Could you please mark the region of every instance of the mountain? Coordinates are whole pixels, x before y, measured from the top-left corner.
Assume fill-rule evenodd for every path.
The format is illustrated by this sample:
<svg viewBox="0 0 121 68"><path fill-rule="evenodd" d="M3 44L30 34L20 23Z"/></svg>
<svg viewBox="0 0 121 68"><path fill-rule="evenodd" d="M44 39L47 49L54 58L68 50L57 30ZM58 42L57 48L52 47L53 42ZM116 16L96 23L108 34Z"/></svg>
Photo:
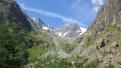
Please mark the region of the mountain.
<svg viewBox="0 0 121 68"><path fill-rule="evenodd" d="M17 4L15 0L0 0L0 10L1 8L0 13L0 20L6 22L6 23L15 27L18 27L24 29L28 31L31 31L32 29L32 27L27 19L27 17L20 8L18 4Z"/></svg>
<svg viewBox="0 0 121 68"><path fill-rule="evenodd" d="M24 68L22 67L28 68L32 67L37 68L52 68L56 66L56 68L120 68L121 66L121 0L110 0L101 7L98 13L96 18L92 24L88 29L80 27L79 25L75 23L71 24L66 24L59 28L55 29L55 30L51 27L42 22L41 19L32 18L32 19L28 17L22 12L20 8L15 1L16 0L0 0L0 22L6 22L4 24L0 23L0 41L1 39L0 46L0 55L2 63L0 63L1 68ZM21 28L31 32L25 32L21 30L16 28ZM65 38L73 39L73 38L77 39L71 42ZM50 32L54 30L54 33L54 34ZM13 28L12 26L17 27Z"/></svg>
<svg viewBox="0 0 121 68"><path fill-rule="evenodd" d="M83 62L87 63L85 64L90 64L91 66L91 68L120 68L121 64L121 57L120 59L121 55L121 45L120 47L121 43L121 0L108 0L108 2L103 5L100 9L95 20L92 24L84 34L85 36L82 38L80 38L81 43L80 41L79 46L81 48L77 48L78 51L81 51L77 53L78 57L83 57L87 60ZM81 58L79 58L78 61L79 62L81 63ZM85 65L84 63L83 66ZM94 65L95 64L97 65Z"/></svg>
<svg viewBox="0 0 121 68"><path fill-rule="evenodd" d="M61 27L56 29L55 31L55 35L56 34L59 36L69 38L75 38L83 34L86 30L86 28L80 27L78 24L74 23L69 24L71 23L67 24L66 24Z"/></svg>
<svg viewBox="0 0 121 68"><path fill-rule="evenodd" d="M31 18L33 19L30 19L31 24L34 29L41 29L45 30L49 32L53 32L54 29L50 26L45 24L45 23L38 18L39 19L35 18Z"/></svg>

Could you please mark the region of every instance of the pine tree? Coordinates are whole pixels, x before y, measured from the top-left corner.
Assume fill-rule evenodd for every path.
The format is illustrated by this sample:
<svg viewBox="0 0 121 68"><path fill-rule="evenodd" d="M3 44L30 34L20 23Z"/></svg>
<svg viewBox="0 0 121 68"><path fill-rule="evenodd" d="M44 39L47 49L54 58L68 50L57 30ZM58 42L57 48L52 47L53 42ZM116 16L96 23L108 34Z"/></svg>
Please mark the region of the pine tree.
<svg viewBox="0 0 121 68"><path fill-rule="evenodd" d="M0 68L23 68L23 67L27 62L28 54L26 46L27 41L25 36L27 36L27 32L26 34L24 30L23 32L22 30L18 28L14 28L3 23L0 23Z"/></svg>

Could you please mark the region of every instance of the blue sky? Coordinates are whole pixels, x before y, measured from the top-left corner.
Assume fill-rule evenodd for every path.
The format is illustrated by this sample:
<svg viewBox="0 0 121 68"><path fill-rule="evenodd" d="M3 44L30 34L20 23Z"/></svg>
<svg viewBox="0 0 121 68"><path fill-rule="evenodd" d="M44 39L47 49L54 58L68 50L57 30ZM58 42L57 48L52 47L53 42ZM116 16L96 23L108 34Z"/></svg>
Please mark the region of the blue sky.
<svg viewBox="0 0 121 68"><path fill-rule="evenodd" d="M90 26L91 22L92 23L96 16L97 12L100 7L100 6L104 4L105 0L16 0L24 12L29 16L33 18L39 18L45 23L49 25L54 27L58 27L64 24L65 23L77 23L81 26L86 27Z"/></svg>

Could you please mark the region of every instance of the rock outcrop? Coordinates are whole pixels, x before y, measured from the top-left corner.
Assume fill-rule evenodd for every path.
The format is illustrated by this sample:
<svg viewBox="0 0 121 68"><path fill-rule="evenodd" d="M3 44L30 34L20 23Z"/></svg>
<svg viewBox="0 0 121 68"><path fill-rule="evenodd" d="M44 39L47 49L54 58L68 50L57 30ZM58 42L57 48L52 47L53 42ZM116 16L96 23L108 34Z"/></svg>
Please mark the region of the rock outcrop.
<svg viewBox="0 0 121 68"><path fill-rule="evenodd" d="M33 28L36 29L41 29L45 30L49 32L52 32L53 34L54 28L50 26L45 24L42 20L38 18L39 19L35 18L33 18L28 21L30 21Z"/></svg>
<svg viewBox="0 0 121 68"><path fill-rule="evenodd" d="M94 22L91 26L91 28L90 26L85 34L85 38L81 41L84 42L86 42L80 45L80 50L84 50L80 53L80 56L83 56L88 57L89 60L87 61L93 61L91 60L92 58L96 60L97 59L101 60L100 61L97 66L99 66L96 68L106 68L106 67L108 68L109 65L113 65L114 67L115 68L120 68L120 61L116 59L120 59L118 58L121 57L120 49L121 41L121 0L108 0L108 2L103 5L100 9Z"/></svg>
<svg viewBox="0 0 121 68"><path fill-rule="evenodd" d="M105 3L100 9L97 16L96 21L101 21L107 23L116 24L116 26L121 27L121 0L108 0L108 3Z"/></svg>

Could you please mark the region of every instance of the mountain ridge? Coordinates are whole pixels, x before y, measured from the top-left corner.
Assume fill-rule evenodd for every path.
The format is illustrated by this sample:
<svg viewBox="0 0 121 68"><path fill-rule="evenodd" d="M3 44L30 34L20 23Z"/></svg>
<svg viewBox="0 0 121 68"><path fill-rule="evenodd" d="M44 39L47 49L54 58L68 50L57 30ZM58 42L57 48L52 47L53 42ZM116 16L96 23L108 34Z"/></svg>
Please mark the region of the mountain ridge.
<svg viewBox="0 0 121 68"><path fill-rule="evenodd" d="M80 27L78 24L74 23L67 23L69 24L65 24L59 28L58 28L54 31L56 35L57 34L59 36L67 38L76 38L83 34L85 31L86 33L86 28Z"/></svg>
<svg viewBox="0 0 121 68"><path fill-rule="evenodd" d="M121 42L120 44L121 38L120 39L121 35L121 13L120 15L121 9L120 11L121 7L120 7L121 5L121 0L108 0L108 3L106 3L100 8L96 18L92 24L85 33L85 34L84 38L80 38L81 42L85 42L82 44L80 44L80 53L77 55L81 57L83 56L87 58L89 60L86 62L92 62L96 60L97 61L99 62L97 63L95 68L104 68L108 67L107 68L111 65L114 68L119 68L120 66L120 61L118 60L121 60L119 57L121 56L120 51L121 46L120 48Z"/></svg>

